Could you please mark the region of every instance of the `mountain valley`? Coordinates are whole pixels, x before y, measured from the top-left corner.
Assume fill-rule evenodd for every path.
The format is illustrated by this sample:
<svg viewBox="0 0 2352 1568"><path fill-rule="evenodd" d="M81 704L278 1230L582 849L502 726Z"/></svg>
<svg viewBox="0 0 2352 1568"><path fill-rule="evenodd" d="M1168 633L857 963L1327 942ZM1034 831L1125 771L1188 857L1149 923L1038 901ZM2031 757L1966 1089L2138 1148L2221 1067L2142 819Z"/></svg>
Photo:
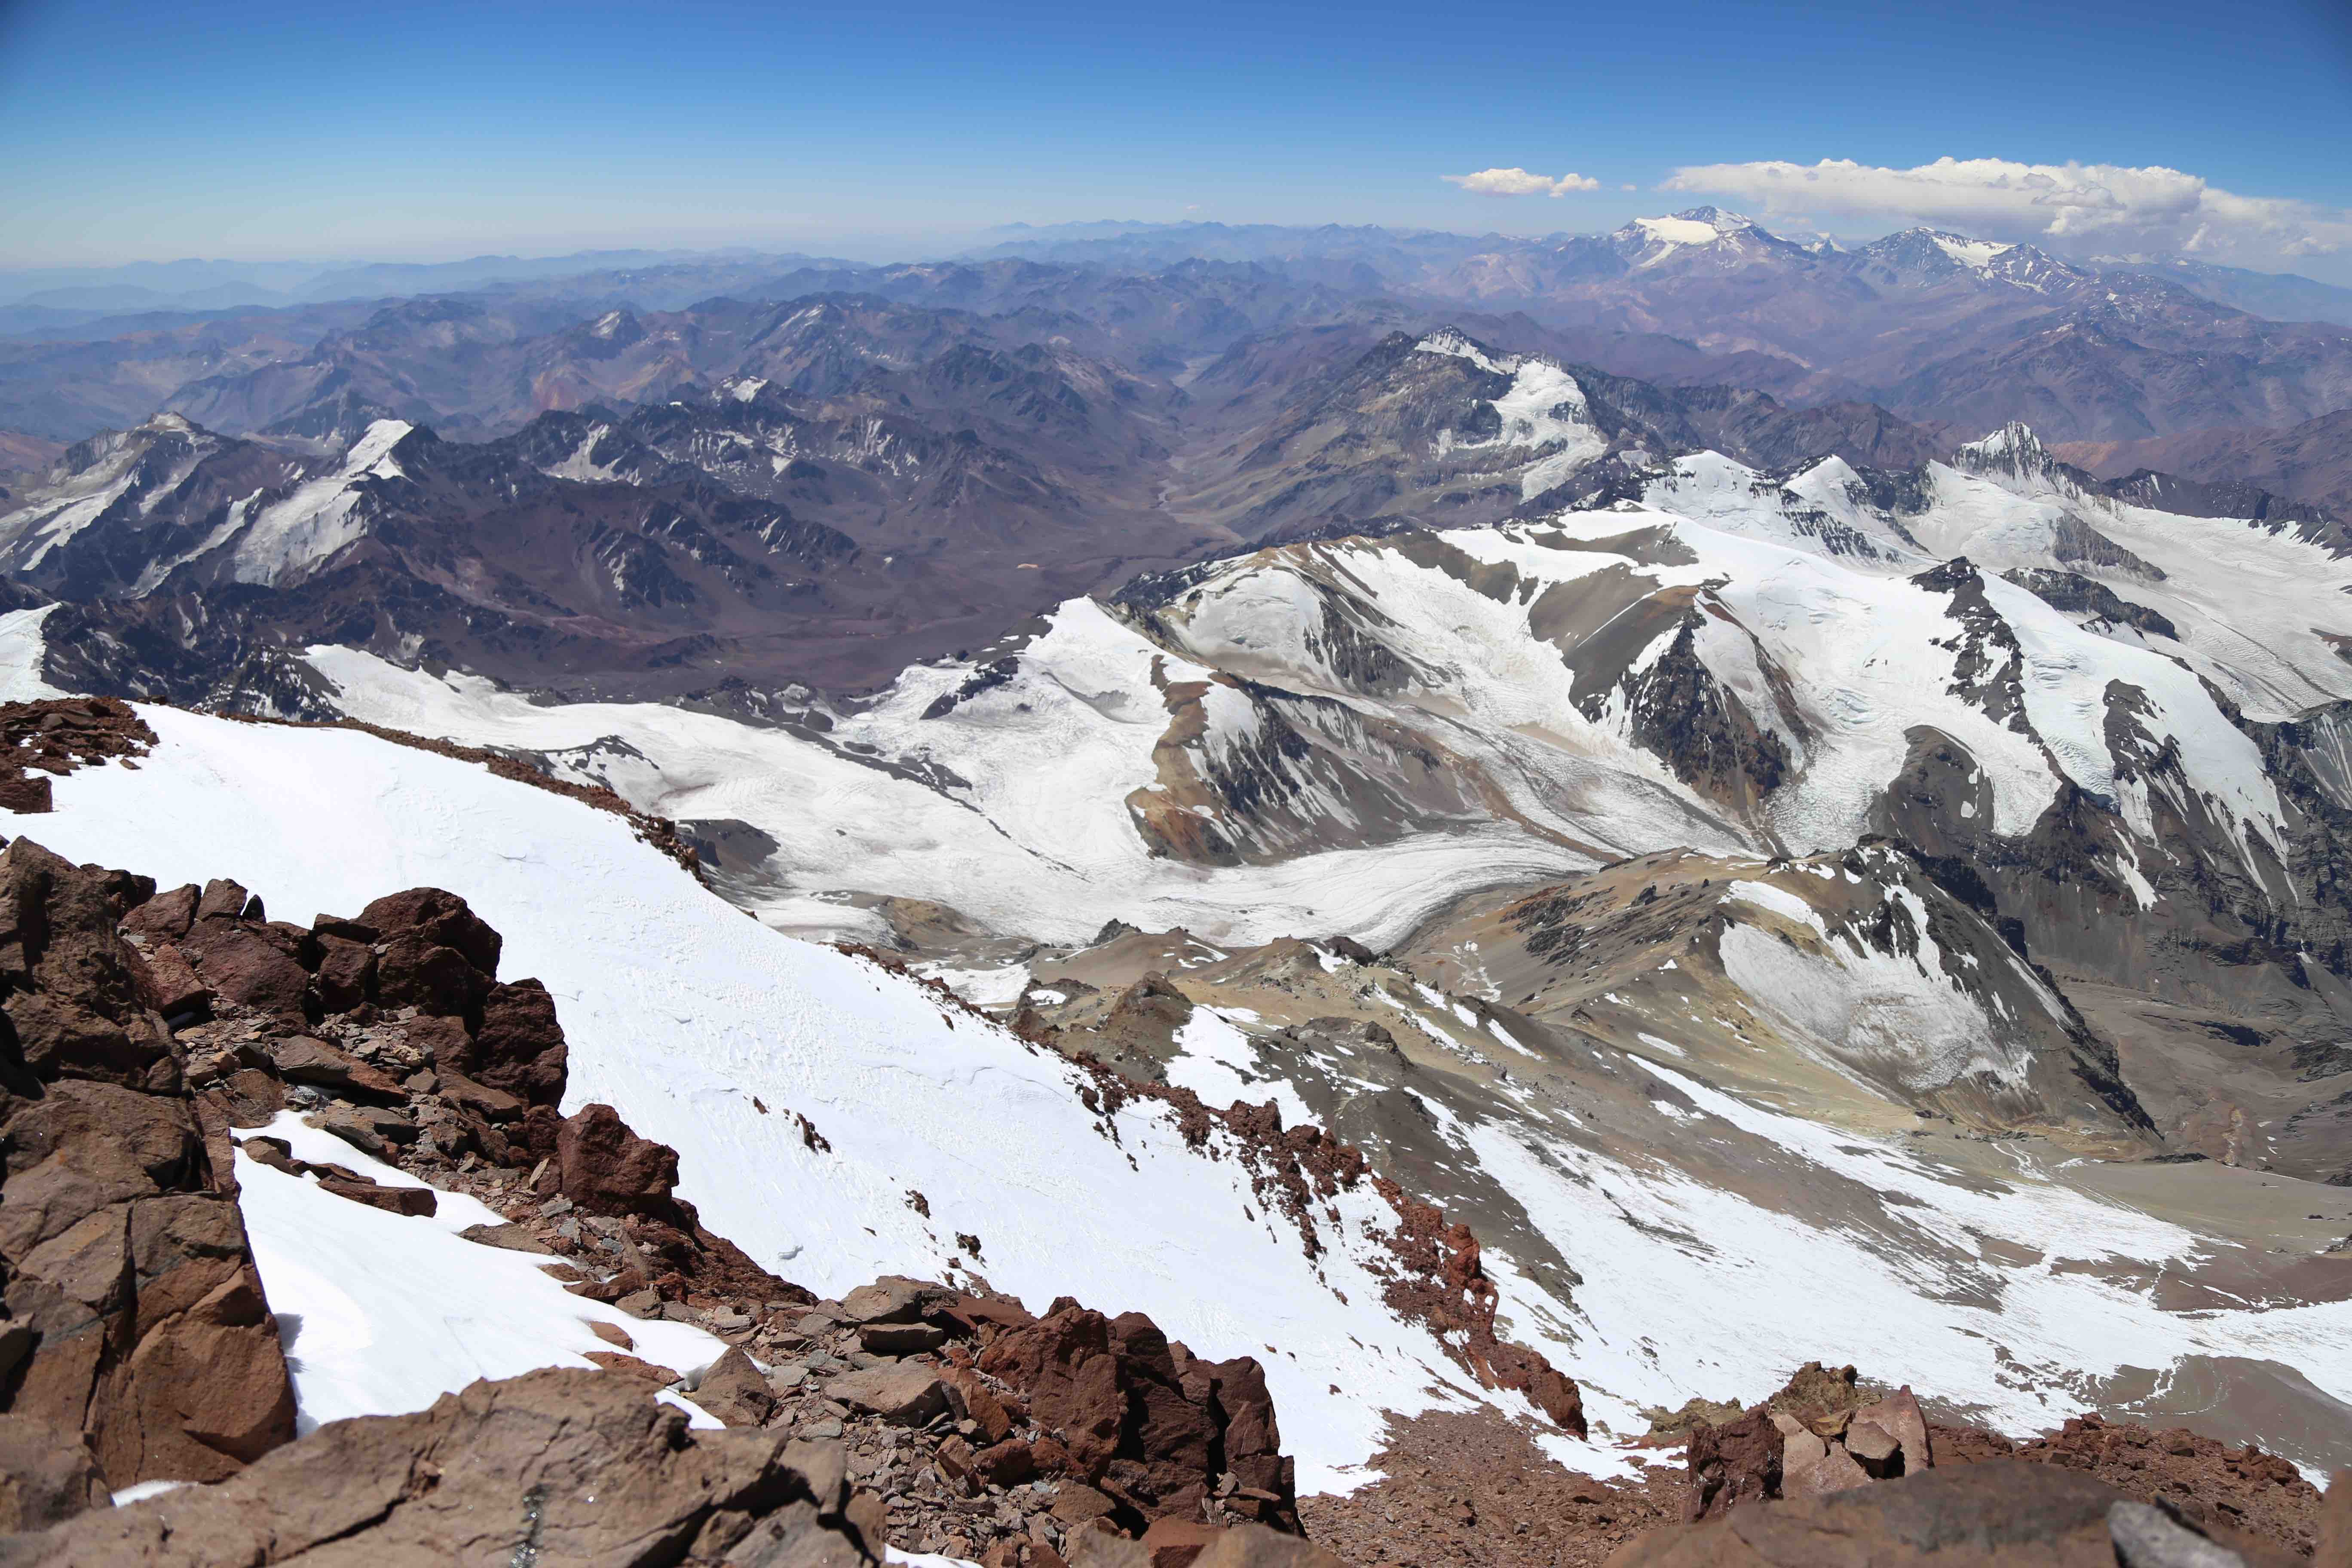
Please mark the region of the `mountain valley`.
<svg viewBox="0 0 2352 1568"><path fill-rule="evenodd" d="M1704 206L1588 237L1160 225L1036 232L917 264L665 254L443 275L450 291L326 298L405 273L106 318L76 295L0 342L0 728L9 739L0 1070L0 1442L67 1456L0 1500L5 1561L311 1561L317 1478L361 1449L497 1500L562 1450L529 1528L557 1560L1101 1566L1677 1562L1756 1521L1900 1539L1906 1500L1991 1487L2038 1499L2028 1563L2147 1526L2245 1563L2351 1560L2352 1394L2352 502L2340 481L2352 337L2320 285L2179 263L2092 262L1921 228L1845 249ZM345 1524L351 1550L465 1554L428 1486ZM242 1357L236 1388L205 1382L204 1344Z"/></svg>

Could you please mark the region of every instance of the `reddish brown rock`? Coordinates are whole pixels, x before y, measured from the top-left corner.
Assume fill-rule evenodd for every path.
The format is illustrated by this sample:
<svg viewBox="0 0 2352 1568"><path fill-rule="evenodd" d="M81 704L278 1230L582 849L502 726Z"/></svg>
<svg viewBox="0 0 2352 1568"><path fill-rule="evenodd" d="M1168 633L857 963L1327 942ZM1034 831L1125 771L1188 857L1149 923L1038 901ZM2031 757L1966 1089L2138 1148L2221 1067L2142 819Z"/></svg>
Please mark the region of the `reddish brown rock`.
<svg viewBox="0 0 2352 1568"><path fill-rule="evenodd" d="M437 1201L431 1188L391 1186L325 1176L317 1184L326 1192L396 1215L430 1217L437 1211Z"/></svg>
<svg viewBox="0 0 2352 1568"><path fill-rule="evenodd" d="M1003 1440L1013 1429L1013 1418L996 1394L976 1373L966 1367L948 1367L940 1373L950 1404L959 1418L973 1421L983 1442L992 1444Z"/></svg>
<svg viewBox="0 0 2352 1568"><path fill-rule="evenodd" d="M23 1079L0 1094L0 1144L9 1155L0 1180L0 1278L5 1284L8 1415L44 1430L58 1452L85 1449L110 1489L153 1478L218 1480L291 1435L293 1405L282 1352L255 1273L227 1172L226 1119L214 1107L203 1126L184 1091L179 1055L140 991L143 964L117 925L138 879L72 866L22 838L0 854L0 980L24 1054Z"/></svg>
<svg viewBox="0 0 2352 1568"><path fill-rule="evenodd" d="M685 1413L646 1398L644 1384L594 1371L550 1369L499 1383L477 1383L416 1414L331 1423L224 1484L116 1510L94 1510L41 1534L9 1542L11 1568L72 1568L97 1563L268 1564L295 1561L396 1564L508 1563L526 1540L539 1563L667 1563L726 1556L743 1568L867 1568L881 1556L878 1513L855 1500L838 1452L770 1431L690 1431Z"/></svg>
<svg viewBox="0 0 2352 1568"><path fill-rule="evenodd" d="M108 1505L109 1490L87 1447L81 1442L61 1443L52 1427L19 1417L0 1415L0 1534L45 1529L88 1509Z"/></svg>
<svg viewBox="0 0 2352 1568"><path fill-rule="evenodd" d="M774 1394L748 1355L740 1347L730 1347L705 1374L688 1398L730 1426L757 1426L764 1423L776 1404Z"/></svg>
<svg viewBox="0 0 2352 1568"><path fill-rule="evenodd" d="M168 1021L207 1013L214 994L179 949L167 943L156 946L134 966L140 979L142 1001Z"/></svg>
<svg viewBox="0 0 2352 1568"><path fill-rule="evenodd" d="M375 999L385 1008L411 1006L428 1014L475 1017L491 984L487 974L470 963L458 950L433 943L413 931L393 936L376 954Z"/></svg>
<svg viewBox="0 0 2352 1568"><path fill-rule="evenodd" d="M240 884L226 879L215 879L205 884L195 909L194 918L199 921L209 919L234 921L242 918L261 919L257 900Z"/></svg>
<svg viewBox="0 0 2352 1568"><path fill-rule="evenodd" d="M1870 1425L1885 1434L1895 1447L1891 1453L1878 1454L1874 1441L1867 1453L1849 1437L1847 1447L1878 1476L1898 1475L1929 1468L1935 1463L1927 1422L1907 1384L1893 1394L1855 1409L1852 1418L1855 1426Z"/></svg>
<svg viewBox="0 0 2352 1568"><path fill-rule="evenodd" d="M975 1452L970 1467L987 1484L1007 1488L1027 1483L1038 1475L1039 1468L1035 1452L1029 1444L1017 1438L1009 1438Z"/></svg>
<svg viewBox="0 0 2352 1568"><path fill-rule="evenodd" d="M325 1042L305 1036L292 1036L270 1042L269 1053L281 1077L291 1082L310 1084L343 1092L395 1101L406 1100L401 1086L386 1073Z"/></svg>
<svg viewBox="0 0 2352 1568"><path fill-rule="evenodd" d="M502 1091L477 1082L457 1071L444 1068L436 1073L436 1094L449 1104L493 1123L511 1121L520 1116L525 1109L521 1101Z"/></svg>
<svg viewBox="0 0 2352 1568"><path fill-rule="evenodd" d="M362 910L356 923L375 932L377 940L389 943L404 936L416 938L425 946L454 950L467 964L487 977L495 977L502 947L500 935L473 913L464 899L440 889L418 888L378 899Z"/></svg>
<svg viewBox="0 0 2352 1568"><path fill-rule="evenodd" d="M1167 1517L1194 1517L1223 1472L1230 1471L1240 1483L1228 1506L1281 1528L1297 1529L1294 1468L1279 1452L1279 1436L1260 1367L1250 1357L1222 1363L1202 1363L1163 1335L1143 1314L1128 1313L1114 1321L1065 1300L1034 1324L1000 1331L981 1353L978 1368L1022 1393L1037 1425L1057 1434L1068 1451L1067 1472L1117 1500L1135 1522Z"/></svg>
<svg viewBox="0 0 2352 1568"><path fill-rule="evenodd" d="M2336 1472L2326 1492L2323 1502L2314 1521L2315 1537L2313 1568L2352 1568L2352 1468Z"/></svg>
<svg viewBox="0 0 2352 1568"><path fill-rule="evenodd" d="M593 1103L562 1122L558 1137L556 1159L562 1195L592 1214L613 1215L634 1214L662 1215L671 1212L678 1161L675 1150L635 1135L611 1106Z"/></svg>
<svg viewBox="0 0 2352 1568"><path fill-rule="evenodd" d="M896 1425L916 1426L925 1425L946 1408L945 1388L929 1370L916 1364L880 1365L837 1376L828 1387L830 1396L853 1409L868 1411Z"/></svg>
<svg viewBox="0 0 2352 1568"><path fill-rule="evenodd" d="M529 978L493 985L483 1001L481 1024L452 1065L476 1080L510 1095L527 1105L559 1105L568 1074L568 1047L551 999L540 981Z"/></svg>
<svg viewBox="0 0 2352 1568"><path fill-rule="evenodd" d="M319 935L320 961L313 983L321 1009L329 1014L348 1012L368 1000L373 989L377 962L373 947L337 935Z"/></svg>
<svg viewBox="0 0 2352 1568"><path fill-rule="evenodd" d="M120 921L123 933L145 937L151 944L175 942L188 932L195 918L201 891L194 883L159 893L130 910Z"/></svg>
<svg viewBox="0 0 2352 1568"><path fill-rule="evenodd" d="M1194 1520L1164 1518L1153 1521L1141 1537L1140 1543L1153 1568L1190 1568L1223 1532L1221 1528Z"/></svg>
<svg viewBox="0 0 2352 1568"><path fill-rule="evenodd" d="M1610 1568L2109 1568L2126 1558L2116 1544L2134 1522L2124 1511L2135 1506L2114 1489L2075 1471L1998 1460L1982 1464L1926 1469L1907 1477L1761 1508L1742 1508L1697 1524L1655 1531L1619 1550L1608 1561ZM2236 1552L2246 1568L2280 1568L2292 1560L2242 1536L2225 1535L2210 1543L2158 1514L2154 1520L2172 1548L2164 1556L2132 1555L2132 1562L2199 1563L2231 1560L2212 1554L2216 1545Z"/></svg>
<svg viewBox="0 0 2352 1568"><path fill-rule="evenodd" d="M1691 1481L1685 1516L1692 1520L1714 1518L1741 1503L1778 1497L1781 1489L1784 1436L1764 1409L1759 1408L1728 1424L1715 1426L1703 1423L1694 1426L1685 1457Z"/></svg>
<svg viewBox="0 0 2352 1568"><path fill-rule="evenodd" d="M190 955L205 983L222 997L263 1011L297 1020L303 1016L310 994L310 974L278 934L256 922L214 919L200 920L182 949Z"/></svg>
<svg viewBox="0 0 2352 1568"><path fill-rule="evenodd" d="M0 852L0 984L23 1068L37 1079L86 1078L167 1089L177 1088L171 1037L141 994L134 952L117 933L115 902L104 874L79 870L28 838L19 838Z"/></svg>

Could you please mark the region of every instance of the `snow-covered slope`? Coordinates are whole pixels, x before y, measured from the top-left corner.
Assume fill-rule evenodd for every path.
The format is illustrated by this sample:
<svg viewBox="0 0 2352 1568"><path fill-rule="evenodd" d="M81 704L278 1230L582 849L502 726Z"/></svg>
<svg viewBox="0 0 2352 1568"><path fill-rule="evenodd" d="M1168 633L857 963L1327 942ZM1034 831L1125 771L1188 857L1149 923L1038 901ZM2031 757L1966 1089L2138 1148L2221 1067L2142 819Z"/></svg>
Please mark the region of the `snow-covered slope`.
<svg viewBox="0 0 2352 1568"><path fill-rule="evenodd" d="M1260 1353L1306 1488L1345 1483L1378 1445L1384 1415L1474 1397L1429 1337L1383 1307L1379 1240L1395 1217L1368 1189L1340 1197L1318 1258L1254 1194L1243 1163L1189 1151L1166 1113L1132 1103L1107 1129L1077 1098L1078 1070L866 960L778 935L703 890L608 813L354 731L268 728L147 708L161 743L138 769L90 768L57 781L57 813L8 823L75 859L137 867L170 882L232 872L280 911L352 910L383 889L428 882L458 889L506 936L504 969L547 982L571 1036L571 1105L602 1100L681 1153L681 1193L763 1265L827 1292L890 1270L938 1275L969 1265L1039 1305L1061 1292L1146 1312L1205 1353ZM1588 1384L1589 1408L1615 1433L1641 1430L1640 1406L1765 1393L1800 1359L1862 1355L2011 1426L2032 1426L2139 1365L2162 1374L2186 1356L2287 1364L2328 1399L2352 1397L2352 1305L2198 1301L2193 1314L2160 1302L2156 1281L2170 1261L2229 1276L2229 1247L2021 1166L2008 1196L1988 1191L1983 1172L1734 1100L1671 1067L1467 1016L1452 1054L1471 1065L1545 1058L1559 1073L1472 1102L1428 1087L1421 1119L1454 1155L1447 1184L1507 1193L1520 1220L1487 1254L1510 1326ZM345 1222L342 1259L316 1255L318 1222L262 1171L252 1177L263 1274L308 1303L373 1292L367 1270L414 1270L400 1292L321 1313L313 1412L410 1403L467 1375L577 1352L544 1303L515 1298L512 1322L434 1335L434 1353L388 1384L368 1370L404 1299L482 1301L481 1259L450 1260L446 1224L365 1214L368 1226L411 1227L380 1247ZM1287 1061L1297 1110L1343 1104L1362 1068ZM1229 1027L1202 1026L1182 1040L1205 1072L1263 1065ZM1870 1226L1789 1194L1822 1184L1891 1195ZM1955 1299L1948 1258L1958 1234L1981 1236L1987 1279ZM1830 1334L1813 1300L1830 1279L1857 1309ZM1570 1456L1589 1468L1622 1468L1625 1454L1601 1442ZM957 1231L981 1238L977 1265L958 1249Z"/></svg>
<svg viewBox="0 0 2352 1568"><path fill-rule="evenodd" d="M167 883L233 873L277 910L352 911L387 889L430 884L457 889L506 937L505 971L541 977L555 997L571 1045L569 1107L603 1100L681 1154L681 1196L765 1267L835 1295L886 1271L940 1277L967 1264L1038 1307L1066 1292L1119 1310L1141 1310L1206 1355L1261 1352L1303 1485L1328 1485L1376 1447L1383 1410L1466 1399L1466 1376L1383 1306L1376 1241L1395 1217L1368 1187L1335 1200L1344 1218L1310 1259L1297 1230L1256 1199L1242 1163L1189 1151L1166 1111L1132 1104L1106 1127L1077 1098L1078 1070L866 960L776 935L700 888L612 816L452 761L351 732L260 728L163 710L142 710L162 742L138 769L88 770L58 782L57 814L7 822L72 859L138 868ZM367 1358L417 1348L384 1326L405 1310L396 1301L356 1302L318 1323L333 1366L306 1386L315 1416L421 1402L473 1376L573 1352L526 1293L502 1331L434 1335L435 1352L392 1373L365 1373ZM318 1228L296 1194L254 1177L263 1276L308 1303L352 1295L352 1270L305 1254ZM377 1268L420 1270L409 1297L444 1292L479 1304L478 1273L505 1266L461 1248L477 1279L456 1278L445 1225L368 1214L364 1225L410 1227ZM957 1232L981 1238L978 1264L958 1249ZM831 1149L803 1139L803 1115Z"/></svg>

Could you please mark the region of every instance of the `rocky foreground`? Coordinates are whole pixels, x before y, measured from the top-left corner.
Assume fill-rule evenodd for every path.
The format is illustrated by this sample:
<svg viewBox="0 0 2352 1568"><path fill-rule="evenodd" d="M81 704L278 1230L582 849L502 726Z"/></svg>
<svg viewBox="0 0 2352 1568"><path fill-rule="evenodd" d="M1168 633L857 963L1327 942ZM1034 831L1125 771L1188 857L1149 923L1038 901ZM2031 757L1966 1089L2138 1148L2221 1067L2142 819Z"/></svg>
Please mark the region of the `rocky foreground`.
<svg viewBox="0 0 2352 1568"><path fill-rule="evenodd" d="M551 997L531 979L499 980L500 937L452 893L417 888L304 926L276 920L234 881L165 890L130 872L76 867L22 838L0 853L0 980L9 1027L0 1062L0 1264L6 1266L0 1377L0 1564L380 1563L858 1564L898 1547L1011 1568L1204 1564L1905 1563L2352 1563L2352 1489L2321 1496L2284 1461L2195 1436L2083 1420L2028 1443L1928 1421L1910 1394L1813 1366L1755 1409L1696 1412L1655 1437L1661 1461L1640 1486L1572 1476L1498 1415L1475 1432L1435 1416L1399 1426L1380 1481L1348 1498L1300 1500L1258 1362L1202 1360L1139 1314L1097 1311L1066 1296L1040 1316L985 1288L889 1278L824 1301L758 1267L675 1194L678 1157L598 1104L562 1116L566 1046ZM507 1217L466 1233L478 1245L535 1256L574 1293L637 1319L695 1324L726 1347L709 1365L680 1370L645 1359L628 1330L604 1321L596 1370L555 1368L465 1388L416 1413L333 1422L297 1439L293 1381L238 1207L238 1152L356 1205L412 1216L463 1193ZM1453 1305L1482 1300L1475 1244L1428 1214L1427 1288ZM305 1159L269 1129L289 1111L352 1151L349 1161ZM1475 1365L1507 1361L1507 1347L1454 1313ZM1574 1387L1532 1384L1564 1426ZM390 1166L428 1184L398 1186L370 1173Z"/></svg>

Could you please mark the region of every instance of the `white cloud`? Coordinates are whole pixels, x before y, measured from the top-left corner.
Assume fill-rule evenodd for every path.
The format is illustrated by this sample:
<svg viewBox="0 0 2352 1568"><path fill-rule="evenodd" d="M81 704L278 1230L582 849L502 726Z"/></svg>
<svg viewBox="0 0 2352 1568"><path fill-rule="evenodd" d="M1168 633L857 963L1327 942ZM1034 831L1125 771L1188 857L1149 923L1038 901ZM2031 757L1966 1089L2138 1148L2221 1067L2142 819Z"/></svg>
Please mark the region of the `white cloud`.
<svg viewBox="0 0 2352 1568"><path fill-rule="evenodd" d="M2242 196L2213 186L2200 176L2160 166L2137 168L2105 164L2030 164L1997 159L1946 159L1916 168L1895 169L1831 159L1811 165L1768 161L1683 167L1665 181L1663 189L1730 195L1783 222L1795 216L1895 227L1915 223L1955 228L1982 238L2034 243L2076 254L2180 252L2246 265L2278 264L2352 248L2352 213L2290 199Z"/></svg>
<svg viewBox="0 0 2352 1568"><path fill-rule="evenodd" d="M1498 197L1541 195L1558 197L1572 192L1586 192L1600 189L1599 180L1572 173L1554 178L1537 174L1521 168L1487 168L1472 174L1443 176L1445 180L1475 194Z"/></svg>

